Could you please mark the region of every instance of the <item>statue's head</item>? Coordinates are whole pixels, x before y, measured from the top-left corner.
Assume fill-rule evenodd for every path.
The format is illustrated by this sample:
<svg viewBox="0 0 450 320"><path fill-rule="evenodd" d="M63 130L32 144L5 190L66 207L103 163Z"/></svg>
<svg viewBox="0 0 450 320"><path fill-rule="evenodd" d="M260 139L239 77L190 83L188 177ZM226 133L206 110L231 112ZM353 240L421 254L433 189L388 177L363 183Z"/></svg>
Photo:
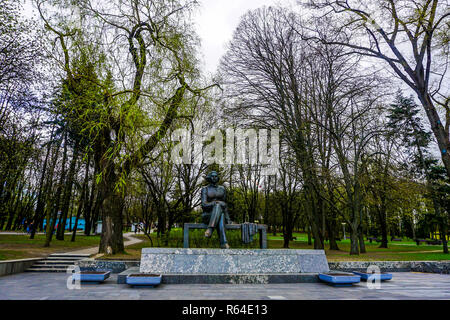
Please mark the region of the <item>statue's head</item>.
<svg viewBox="0 0 450 320"><path fill-rule="evenodd" d="M210 171L206 177L206 179L209 183L216 184L217 184L219 180L219 174L215 171L211 171L211 173Z"/></svg>

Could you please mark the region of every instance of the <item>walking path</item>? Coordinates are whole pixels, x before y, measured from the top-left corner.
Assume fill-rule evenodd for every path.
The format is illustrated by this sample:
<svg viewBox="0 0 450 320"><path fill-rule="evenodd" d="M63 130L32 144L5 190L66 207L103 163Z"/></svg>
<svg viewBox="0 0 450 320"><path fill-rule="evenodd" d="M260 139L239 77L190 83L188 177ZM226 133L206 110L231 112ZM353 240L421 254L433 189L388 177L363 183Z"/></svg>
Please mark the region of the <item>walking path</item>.
<svg viewBox="0 0 450 320"><path fill-rule="evenodd" d="M125 247L138 243L142 242L144 240L133 237L134 233L130 232L126 233L124 233L123 236L126 240L124 243L124 247ZM67 252L69 254L88 254L92 255L98 253L98 246L95 247L87 248L79 250ZM95 257L98 257L104 254L100 254Z"/></svg>

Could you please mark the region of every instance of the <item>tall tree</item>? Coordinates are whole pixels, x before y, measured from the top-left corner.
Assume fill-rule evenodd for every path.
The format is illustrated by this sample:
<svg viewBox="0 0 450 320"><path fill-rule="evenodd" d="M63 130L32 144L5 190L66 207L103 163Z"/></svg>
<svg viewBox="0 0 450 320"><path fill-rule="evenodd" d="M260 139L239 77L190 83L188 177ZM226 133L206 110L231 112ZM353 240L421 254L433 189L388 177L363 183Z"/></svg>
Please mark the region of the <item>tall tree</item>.
<svg viewBox="0 0 450 320"><path fill-rule="evenodd" d="M189 15L195 6L195 2L173 0L169 1L153 1L145 0L116 1L106 5L101 1L81 0L72 6L66 1L52 1L65 15L59 20L60 26L56 25L44 8L43 1L37 0L36 3L45 26L52 36L57 36L61 54L55 58L61 60L69 91L79 96L78 80L84 78L98 88L102 96L102 102L95 108L89 108L97 117L85 119L83 130L89 131L97 175L98 188L103 220L103 226L99 252L115 253L124 251L122 238L124 196L127 179L134 169L138 167L143 159L152 152L167 133L172 124L180 115L185 101L201 95L202 89L196 89L192 84L199 73L195 67L195 35L190 25ZM113 74L107 72L105 63L102 71L96 72L98 78L91 77L87 74L78 74L74 68L72 59L77 47L77 36L82 29L85 33L84 38L99 39L107 62L118 67L113 75L122 81L112 85ZM77 9L72 12L63 9L64 3L70 9ZM86 116L86 112L80 111L80 116Z"/></svg>
<svg viewBox="0 0 450 320"><path fill-rule="evenodd" d="M416 173L424 179L428 192L428 196L432 199L434 210L434 215L441 220L440 227L442 233L447 234L447 229L446 224L447 218L445 215L446 206L442 199L442 191L445 190L445 179L439 174L440 170L436 164L437 162L429 152L431 140L431 133L426 130L421 120L419 106L417 106L412 97L406 98L399 92L394 103L390 107L388 116L390 120L388 124L392 131L401 135L407 152L412 159L410 167ZM448 253L448 246L444 235L444 252Z"/></svg>
<svg viewBox="0 0 450 320"><path fill-rule="evenodd" d="M431 0L415 1L405 0L361 1L351 0L347 1L329 0L307 0L308 5L317 9L324 9L320 13L318 19L323 20L325 16L335 15L335 28L340 36L331 38L319 33L315 38L327 44L347 46L349 53L384 60L396 75L415 92L423 107L440 150L441 159L450 178L450 140L449 136L450 120L450 114L448 86L444 85L448 79L449 42L450 20L449 4L447 0ZM444 113L445 122L441 120L441 109Z"/></svg>

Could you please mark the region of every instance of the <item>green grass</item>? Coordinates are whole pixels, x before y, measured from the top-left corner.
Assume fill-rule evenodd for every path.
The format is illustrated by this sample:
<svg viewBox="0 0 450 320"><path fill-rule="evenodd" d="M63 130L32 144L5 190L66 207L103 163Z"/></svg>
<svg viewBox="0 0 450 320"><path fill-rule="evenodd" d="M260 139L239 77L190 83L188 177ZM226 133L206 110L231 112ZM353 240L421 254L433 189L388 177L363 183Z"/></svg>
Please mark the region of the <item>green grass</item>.
<svg viewBox="0 0 450 320"><path fill-rule="evenodd" d="M450 255L442 253L442 245L430 245L422 244L418 247L414 241L407 239L401 242L388 242L388 248L378 248L379 244L375 242L366 242L367 253L358 255L349 255L350 247L350 239L337 242L340 250L328 250L329 243L324 244L328 261L349 261L362 260L369 261L382 260L391 261L395 260L402 261L450 260ZM101 236L91 236L77 235L76 242L70 242L70 236L66 234L64 242L54 239L49 248L44 248L45 235L36 235L34 240L30 240L28 235L12 235L0 234L0 260L9 260L44 256L56 252L64 252L89 247L98 246ZM125 253L113 255L105 255L101 259L128 260L139 260L142 248L151 247L150 242L144 234L138 234L134 237L143 239L143 242L127 247ZM190 248L219 248L219 240L215 231L211 239L204 238L204 230L191 230L190 235ZM167 245L163 238L159 238L153 233L152 238L154 247L183 247L183 238L182 229L178 228L171 231ZM231 248L259 248L259 236L255 235L253 243L244 246L241 242L240 230L229 230L226 235ZM313 245L307 245L307 234L293 233L296 240L290 241L289 248L294 249L313 249ZM270 234L268 238L268 248L273 249L283 249L283 237Z"/></svg>
<svg viewBox="0 0 450 320"><path fill-rule="evenodd" d="M3 260L12 260L28 258L28 256L26 252L14 250L1 250L0 253L0 261Z"/></svg>
<svg viewBox="0 0 450 320"><path fill-rule="evenodd" d="M100 236L91 236L77 235L75 241L76 242L71 242L71 235L65 235L63 241L57 240L53 235L53 239L50 246L59 247L73 247L75 248L87 246L93 246L98 245L100 240ZM14 235L0 234L0 245L5 244L24 244L34 246L44 245L46 237L46 235L40 234L35 235L35 239L30 239L28 235Z"/></svg>
<svg viewBox="0 0 450 320"><path fill-rule="evenodd" d="M365 242L367 253L358 255L349 255L350 247L350 239L337 242L340 250L328 250L329 246L327 241L325 245L325 252L329 261L353 261L357 260L368 261L384 260L388 261L413 261L436 260L450 260L450 255L442 253L442 245L430 245L422 244L418 247L415 242L405 239L401 242L388 242L388 249L382 248L378 248L380 243L372 242ZM140 259L140 253L142 248L151 247L150 242L145 235L139 234L135 236L144 240L144 241L126 248L126 254L103 257L106 259L128 259L126 260ZM219 248L217 236L215 232L210 240L203 238L204 230L194 230L190 232L190 243L192 248ZM154 247L183 247L183 242L181 229L172 230L167 246L162 239L158 239L153 233L152 238ZM240 230L228 230L227 235L231 248L241 248L246 247L259 248L258 236L252 244L248 246L243 246L240 241ZM293 233L296 240L290 242L289 249L313 249L313 245L308 245L306 234ZM278 236L268 235L268 248L273 249L282 249L284 241L282 237Z"/></svg>
<svg viewBox="0 0 450 320"><path fill-rule="evenodd" d="M0 260L7 260L28 258L45 256L51 253L64 252L91 247L98 246L100 241L100 236L91 236L77 235L75 242L71 242L71 235L65 235L64 240L62 241L53 239L49 247L44 247L45 239L45 235L40 235L42 234L35 235L35 239L29 239L29 235L18 235L0 234Z"/></svg>
<svg viewBox="0 0 450 320"><path fill-rule="evenodd" d="M350 239L340 241L336 241L340 250L329 250L329 242L325 242L325 252L329 261L353 261L357 260L368 261L413 261L436 260L450 260L450 255L442 253L443 249L443 245L428 245L422 244L417 247L416 242L406 239L401 242L388 242L388 248L379 248L379 243L366 241L365 244L367 253L356 255L349 255L350 247ZM313 249L313 245L307 245L307 235L297 235L297 240L291 241L289 247L292 249ZM279 237L270 236L268 246L274 249L283 247L283 241L278 239Z"/></svg>

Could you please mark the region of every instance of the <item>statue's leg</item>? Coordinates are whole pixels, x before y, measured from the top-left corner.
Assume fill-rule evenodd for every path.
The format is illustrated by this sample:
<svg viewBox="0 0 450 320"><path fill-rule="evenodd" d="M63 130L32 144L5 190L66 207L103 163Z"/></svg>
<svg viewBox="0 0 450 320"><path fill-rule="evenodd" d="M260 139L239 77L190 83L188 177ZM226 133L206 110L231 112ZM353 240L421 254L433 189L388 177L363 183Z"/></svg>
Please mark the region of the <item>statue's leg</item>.
<svg viewBox="0 0 450 320"><path fill-rule="evenodd" d="M218 225L221 214L220 204L216 204L213 208L211 214L210 221L209 219L208 227L205 233L205 237L211 237L213 230Z"/></svg>
<svg viewBox="0 0 450 320"><path fill-rule="evenodd" d="M213 208L212 210L210 219L208 224L208 228L214 229L218 224L221 216L222 214L221 208L219 204L216 204Z"/></svg>
<svg viewBox="0 0 450 320"><path fill-rule="evenodd" d="M221 248L229 249L229 245L227 243L226 234L225 229L224 216L225 215L221 214L219 222L217 225L217 231L219 235L220 244Z"/></svg>
<svg viewBox="0 0 450 320"><path fill-rule="evenodd" d="M206 231L205 232L205 237L210 238L212 234L212 231L213 229L209 227L209 226L211 219L211 214L203 214L202 217L203 223L208 225L208 227Z"/></svg>

